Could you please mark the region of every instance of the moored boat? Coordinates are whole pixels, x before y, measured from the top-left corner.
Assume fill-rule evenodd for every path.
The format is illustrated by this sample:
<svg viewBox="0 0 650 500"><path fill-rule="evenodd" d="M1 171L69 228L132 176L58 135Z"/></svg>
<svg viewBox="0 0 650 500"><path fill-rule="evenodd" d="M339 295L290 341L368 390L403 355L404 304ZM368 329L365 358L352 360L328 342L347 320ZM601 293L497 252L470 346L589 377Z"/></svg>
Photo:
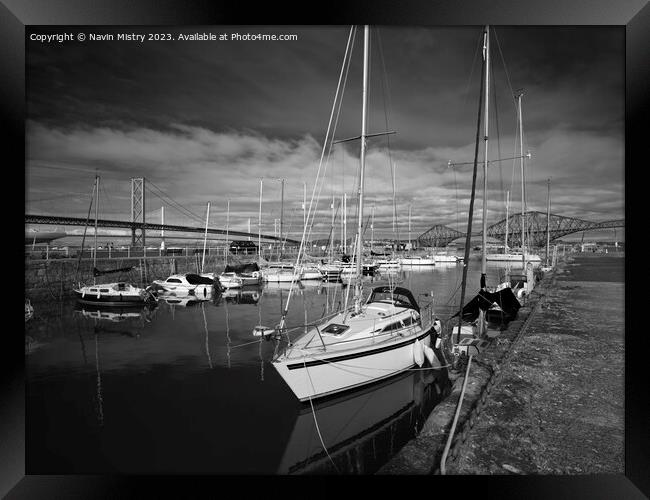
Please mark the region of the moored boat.
<svg viewBox="0 0 650 500"><path fill-rule="evenodd" d="M184 274L174 274L163 280L154 280L152 283L166 292L180 292L205 297L212 294L215 283L214 279L209 277L190 273Z"/></svg>
<svg viewBox="0 0 650 500"><path fill-rule="evenodd" d="M112 306L140 306L147 303L156 301L155 292L148 288L140 288L124 282L118 282L114 283L108 283L85 286L81 286L73 290L74 294L80 302L85 303Z"/></svg>
<svg viewBox="0 0 650 500"><path fill-rule="evenodd" d="M408 256L399 259L399 263L403 266L435 266L435 259L427 256Z"/></svg>
<svg viewBox="0 0 650 500"><path fill-rule="evenodd" d="M423 359L425 348L430 346L432 339L436 340L440 332L440 321L434 320L430 306L422 319L420 307L409 290L399 287L380 286L375 288L366 303L356 312L352 309L345 310L310 328L297 339L291 339L291 343L271 362L299 400L304 401L342 392L387 378L407 370Z"/></svg>

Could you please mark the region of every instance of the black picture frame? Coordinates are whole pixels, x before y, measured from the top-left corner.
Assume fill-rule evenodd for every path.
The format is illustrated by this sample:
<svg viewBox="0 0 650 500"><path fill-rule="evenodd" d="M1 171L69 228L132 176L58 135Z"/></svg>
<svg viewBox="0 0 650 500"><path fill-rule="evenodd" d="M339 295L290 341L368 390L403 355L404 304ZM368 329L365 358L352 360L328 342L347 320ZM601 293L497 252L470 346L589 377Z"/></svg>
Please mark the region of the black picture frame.
<svg viewBox="0 0 650 500"><path fill-rule="evenodd" d="M608 0L514 0L400 1L358 1L353 4L335 1L315 6L268 3L253 6L242 2L155 0L3 0L0 4L0 98L2 113L0 123L7 187L25 160L25 27L31 25L186 25L269 24L286 25L366 23L392 25L601 25L624 27L626 32L625 209L626 226L640 228L640 197L633 192L648 161L645 157L650 81L650 7L645 0L612 1ZM625 475L561 476L526 476L424 477L404 485L407 494L438 495L455 491L465 495L469 488L482 497L509 498L642 498L650 493L648 393L644 368L648 334L642 326L645 322L642 315L634 326L631 316L640 297L634 291L634 283L643 280L645 275L634 273L639 236L629 229L626 233L626 296ZM10 498L84 498L169 496L186 498L198 495L201 490L211 496L226 494L226 489L237 488L247 496L252 495L251 482L241 477L226 478L222 477L175 477L41 476L25 475L24 345L15 327L5 327L2 337L4 358L0 370L0 494ZM295 489L285 478L264 478L254 489L282 494L340 493L338 480L318 480L318 488L298 477ZM15 207L16 200L4 197L6 221L17 238L23 233ZM11 236L6 245L8 261L21 258L19 245L13 248ZM364 478L362 485L381 489L388 477ZM405 478L391 478L390 482L402 483Z"/></svg>

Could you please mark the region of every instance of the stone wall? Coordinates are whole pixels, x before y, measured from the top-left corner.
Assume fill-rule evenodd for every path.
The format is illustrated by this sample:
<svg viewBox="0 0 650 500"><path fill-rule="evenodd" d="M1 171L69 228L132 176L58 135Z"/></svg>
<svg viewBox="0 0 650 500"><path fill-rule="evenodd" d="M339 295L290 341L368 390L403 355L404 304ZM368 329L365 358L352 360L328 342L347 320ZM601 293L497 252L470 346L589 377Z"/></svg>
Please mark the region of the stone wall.
<svg viewBox="0 0 650 500"><path fill-rule="evenodd" d="M79 282L89 284L93 282L93 260L85 259L79 263L77 259L54 259L46 260L26 259L25 264L25 297L34 300L63 299L72 295L73 287L77 287ZM128 281L134 284L147 285L156 279L163 279L174 273L180 273L197 272L201 264L201 254L186 256L173 256L138 258L97 259L97 269L106 270L133 267L133 270L104 275L97 278L98 282ZM215 255L205 257L205 272L222 272L224 268L224 257ZM228 263L240 263L244 257L231 256ZM248 257L247 262L256 259Z"/></svg>

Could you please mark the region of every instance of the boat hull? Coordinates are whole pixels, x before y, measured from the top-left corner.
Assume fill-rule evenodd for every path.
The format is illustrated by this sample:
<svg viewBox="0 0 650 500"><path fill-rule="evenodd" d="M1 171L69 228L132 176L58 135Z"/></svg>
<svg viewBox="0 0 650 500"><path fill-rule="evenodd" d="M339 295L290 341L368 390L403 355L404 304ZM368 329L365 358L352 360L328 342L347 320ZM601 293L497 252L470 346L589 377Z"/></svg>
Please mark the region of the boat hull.
<svg viewBox="0 0 650 500"><path fill-rule="evenodd" d="M399 261L401 265L406 267L413 266L435 266L435 259L412 259L406 258Z"/></svg>
<svg viewBox="0 0 650 500"><path fill-rule="evenodd" d="M414 348L416 340L425 345L430 347L433 328L423 333L405 338L397 336L392 342L382 342L371 348L366 346L347 350L337 350L324 353L306 355L302 358L293 357L289 359L281 357L271 363L300 401L307 401L332 395L355 389L399 374L415 366Z"/></svg>
<svg viewBox="0 0 650 500"><path fill-rule="evenodd" d="M85 294L77 290L73 290L78 301L85 304L91 304L103 306L120 306L124 307L137 306L141 306L149 302L148 300L139 295L101 295L98 299L97 295Z"/></svg>
<svg viewBox="0 0 650 500"><path fill-rule="evenodd" d="M522 254L486 254L486 261L509 262L522 262ZM526 254L526 262L541 262L541 258L539 256L532 254Z"/></svg>
<svg viewBox="0 0 650 500"><path fill-rule="evenodd" d="M299 276L291 273L283 274L285 273L271 273L264 276L265 281L269 282L282 283L288 283L294 281L300 281Z"/></svg>

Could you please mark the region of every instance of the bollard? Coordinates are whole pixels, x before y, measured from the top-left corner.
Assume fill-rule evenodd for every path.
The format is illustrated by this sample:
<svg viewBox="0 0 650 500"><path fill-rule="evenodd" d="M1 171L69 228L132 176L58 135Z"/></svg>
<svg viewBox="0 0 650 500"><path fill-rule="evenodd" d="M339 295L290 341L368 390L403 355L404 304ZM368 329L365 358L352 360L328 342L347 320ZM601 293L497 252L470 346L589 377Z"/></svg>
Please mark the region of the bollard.
<svg viewBox="0 0 650 500"><path fill-rule="evenodd" d="M49 260L49 244L46 244L46 261Z"/></svg>
<svg viewBox="0 0 650 500"><path fill-rule="evenodd" d="M127 258L130 258L130 249L131 249L130 245L128 246L127 247Z"/></svg>

